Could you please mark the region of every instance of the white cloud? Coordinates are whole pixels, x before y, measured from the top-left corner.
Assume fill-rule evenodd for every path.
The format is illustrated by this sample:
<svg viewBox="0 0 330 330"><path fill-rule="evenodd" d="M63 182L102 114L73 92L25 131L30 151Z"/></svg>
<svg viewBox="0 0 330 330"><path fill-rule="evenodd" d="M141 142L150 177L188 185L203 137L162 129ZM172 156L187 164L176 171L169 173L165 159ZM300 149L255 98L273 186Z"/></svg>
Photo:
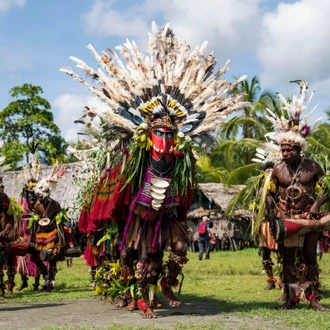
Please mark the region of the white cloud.
<svg viewBox="0 0 330 330"><path fill-rule="evenodd" d="M100 102L97 98L91 95L80 95L64 94L57 97L51 104L55 114L54 116L56 125L61 129L61 135L66 141L71 142L77 142L78 138L77 133L82 132L84 127L80 124L74 124L74 121L81 118L84 106L88 106L91 108L105 109L107 107Z"/></svg>
<svg viewBox="0 0 330 330"><path fill-rule="evenodd" d="M234 52L250 50L256 46L258 35L257 33L260 20L259 4L262 0L208 0L204 1L196 0L171 0L165 2L170 4L165 9L164 16L166 20L171 22L175 32L179 40L188 40L192 46L199 44L208 39L211 50L215 49L217 53L227 58L231 57Z"/></svg>
<svg viewBox="0 0 330 330"><path fill-rule="evenodd" d="M262 40L258 49L258 57L261 62L263 71L262 75L263 81L270 85L280 82L298 79L305 79L311 83L328 79L330 67L329 55L330 51L330 23L329 19L330 13L330 2L327 0L303 0L290 4L279 3L276 11L265 14L262 25Z"/></svg>
<svg viewBox="0 0 330 330"><path fill-rule="evenodd" d="M0 14L1 12L5 12L7 11L13 6L23 7L25 5L26 1L27 0L0 0Z"/></svg>
<svg viewBox="0 0 330 330"><path fill-rule="evenodd" d="M196 0L146 0L139 5L126 8L121 11L112 9L115 1L97 0L90 11L82 16L86 33L101 37L117 36L135 38L139 44L143 46L147 38L147 31L151 30L150 25L157 15L162 17L159 25L165 21L169 21L179 41L188 40L193 48L205 40L209 41L210 51L215 49L217 54L221 54L222 61L226 61L235 52L253 50L257 46L258 36L258 28L260 24L260 17L259 4L264 0L208 0L204 1Z"/></svg>
<svg viewBox="0 0 330 330"><path fill-rule="evenodd" d="M82 16L83 26L84 29L87 34L96 36L105 37L117 36L124 37L139 37L147 35L147 25L145 20L142 15L137 14L133 11L132 13L129 9L122 11L118 11L111 9L114 0L109 1L97 0L90 11Z"/></svg>
<svg viewBox="0 0 330 330"><path fill-rule="evenodd" d="M330 64L329 58L330 50L330 1L326 0L278 0L274 1L258 0L157 0L141 0L139 6L135 5L119 9L120 0L97 0L91 10L83 16L84 25L88 33L102 38L112 36L134 38L142 49L145 44L151 21L156 20L159 26L163 26L165 21L170 23L180 43L187 39L192 47L201 44L205 39L209 41L208 51L215 50L218 63L222 66L227 59L232 59L233 75L247 74L252 75L258 74L263 89L269 89L279 91L286 95L289 80L304 79L310 83L310 88L317 91L315 99L322 100L319 107L323 110L328 107L329 99L328 92L330 84L329 78ZM290 90L297 91L290 83Z"/></svg>

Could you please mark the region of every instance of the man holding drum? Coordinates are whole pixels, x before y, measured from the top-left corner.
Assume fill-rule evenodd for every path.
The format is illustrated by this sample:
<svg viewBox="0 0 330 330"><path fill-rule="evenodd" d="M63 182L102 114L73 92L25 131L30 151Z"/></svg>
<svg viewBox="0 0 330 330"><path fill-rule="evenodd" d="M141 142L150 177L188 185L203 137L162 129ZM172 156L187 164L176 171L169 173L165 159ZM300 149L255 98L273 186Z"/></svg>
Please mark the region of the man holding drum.
<svg viewBox="0 0 330 330"><path fill-rule="evenodd" d="M304 109L303 103L308 85L305 81L295 81L300 84L301 94L299 99L294 96L291 101L286 101L280 94L280 98L284 103L283 110L289 114L289 119L281 123L281 127L277 132L277 142L280 147L282 159L273 169L266 203L270 225L274 226L275 218L288 219L312 219L316 221L320 206L328 200L328 191L322 180L324 172L318 163L303 156L302 151L308 146L305 138L311 129L300 118L300 114ZM318 239L318 231L312 231L304 235L297 235L286 239L280 245L282 249L284 280L286 299L285 303L276 309L294 309L300 298L296 296L297 278L298 271L295 261L298 249L301 247L304 261L306 282L300 285L305 291L306 297L312 309L320 311L327 310L318 303L320 297L318 293L319 279L319 271L316 252ZM324 186L321 190L316 188Z"/></svg>

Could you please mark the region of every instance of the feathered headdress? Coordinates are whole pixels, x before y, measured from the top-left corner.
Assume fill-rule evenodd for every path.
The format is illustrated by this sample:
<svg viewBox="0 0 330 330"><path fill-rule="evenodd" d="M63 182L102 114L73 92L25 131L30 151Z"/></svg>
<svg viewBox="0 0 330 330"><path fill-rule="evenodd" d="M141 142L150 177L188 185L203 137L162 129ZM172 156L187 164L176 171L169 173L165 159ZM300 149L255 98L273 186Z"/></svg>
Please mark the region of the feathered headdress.
<svg viewBox="0 0 330 330"><path fill-rule="evenodd" d="M308 105L314 95L315 92L312 92L306 104L305 103L307 91L309 84L304 80L295 80L290 82L298 83L300 87L300 97L293 95L292 99L288 100L280 93L277 94L282 103L282 117L278 116L269 109L267 110L271 116L266 116L272 123L275 131L266 135L277 141L277 145L288 144L299 146L304 150L307 148L307 142L305 139L309 134L312 127L307 125L307 119L316 109L317 105L308 113L301 118L301 114L308 109ZM317 121L321 119L320 117Z"/></svg>
<svg viewBox="0 0 330 330"><path fill-rule="evenodd" d="M25 189L32 191L33 191L37 183L42 177L43 170L43 166L39 163L36 157L33 157L30 163L23 164L23 170L22 172L18 174L17 178L24 183L25 187Z"/></svg>
<svg viewBox="0 0 330 330"><path fill-rule="evenodd" d="M246 79L245 75L231 83L220 77L229 69L229 61L222 67L215 71L216 59L213 52L205 56L207 41L192 50L187 42L179 44L168 24L162 29L158 29L154 21L148 41L147 56L142 53L135 42L127 40L123 46L116 47L120 52L121 58L110 48L100 54L90 45L86 46L95 58L99 67L95 70L76 57L70 57L96 85L91 85L72 70L64 67L60 69L82 84L109 107L106 111L92 110L87 106L81 119L87 129L87 133L90 137L90 148L86 152L95 156L95 148L105 156L102 166L97 166L94 161L92 177L95 173L96 168L112 167L117 163L125 164L126 151L130 148L132 162L127 164L126 169L129 174L126 184L136 176L142 177L137 172L145 158L143 154L153 145L149 137L149 128L160 126L172 128L176 135L176 150L180 155L189 149L191 151L192 141L205 137L212 137L212 134L226 118L228 114L247 106L243 94L232 93L240 83ZM99 116L101 125L97 130L95 125L86 122L87 117L93 119L95 115ZM190 159L184 157L189 167ZM93 125L93 132L88 128ZM79 151L79 158L84 158Z"/></svg>
<svg viewBox="0 0 330 330"><path fill-rule="evenodd" d="M169 117L178 131L193 136L201 136L215 130L228 114L245 106L242 94L230 94L247 76L242 77L232 83L220 78L228 70L229 61L213 75L216 62L214 52L205 57L207 42L191 51L187 42L179 45L167 23L164 28L159 30L153 21L148 44L148 56L143 55L135 42L127 40L124 46L115 47L120 51L124 63L113 50L108 49L109 54L105 52L98 54L91 44L87 46L99 64L99 68L95 70L82 61L75 57L69 57L98 85L93 87L69 68L63 68L59 69L68 74L88 88L94 94L110 107L107 112L97 114L103 119L103 127L119 133L121 139L131 137L137 130L139 126L147 129L155 118Z"/></svg>
<svg viewBox="0 0 330 330"><path fill-rule="evenodd" d="M57 160L50 173L47 177L43 177L44 169L43 165L39 163L36 157L32 157L32 161L23 165L23 172L19 173L17 177L20 181L24 183L24 189L31 191L35 191L37 187L40 182L44 182L43 185L47 182L49 192L54 189L57 183L59 178L63 176L65 172L65 170L62 165L59 165Z"/></svg>

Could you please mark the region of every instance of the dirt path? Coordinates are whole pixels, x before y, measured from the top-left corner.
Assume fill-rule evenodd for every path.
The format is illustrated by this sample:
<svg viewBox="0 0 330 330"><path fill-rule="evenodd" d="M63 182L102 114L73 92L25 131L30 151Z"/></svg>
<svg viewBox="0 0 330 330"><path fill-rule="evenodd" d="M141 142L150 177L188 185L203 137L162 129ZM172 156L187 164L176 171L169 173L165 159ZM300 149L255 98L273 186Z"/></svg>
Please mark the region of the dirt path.
<svg viewBox="0 0 330 330"><path fill-rule="evenodd" d="M170 308L157 309L158 318L150 320L143 319L140 311L128 312L123 311L115 307L109 303L103 303L99 300L95 299L82 299L82 300L29 303L0 303L0 329L4 330L15 329L22 329L26 330L37 329L41 329L45 327L54 327L66 329L90 329L105 328L111 325L116 324L134 327L142 326L150 328L167 329L175 329L175 324L181 323L188 324L198 324L215 322L220 325L218 329L289 329L274 321L264 321L255 319L251 320L229 313L224 313L215 309L208 303L195 301L184 304L174 309Z"/></svg>

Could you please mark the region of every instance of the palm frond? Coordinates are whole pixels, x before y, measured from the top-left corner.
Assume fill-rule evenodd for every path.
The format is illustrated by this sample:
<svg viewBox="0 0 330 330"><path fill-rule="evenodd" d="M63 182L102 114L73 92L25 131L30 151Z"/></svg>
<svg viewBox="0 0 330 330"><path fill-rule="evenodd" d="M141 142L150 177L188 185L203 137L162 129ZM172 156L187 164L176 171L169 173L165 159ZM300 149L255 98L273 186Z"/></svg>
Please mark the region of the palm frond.
<svg viewBox="0 0 330 330"><path fill-rule="evenodd" d="M257 168L261 166L259 165L261 164L253 163L238 168L231 171L225 183L225 184L229 185L238 184L244 184L251 176L255 176Z"/></svg>

